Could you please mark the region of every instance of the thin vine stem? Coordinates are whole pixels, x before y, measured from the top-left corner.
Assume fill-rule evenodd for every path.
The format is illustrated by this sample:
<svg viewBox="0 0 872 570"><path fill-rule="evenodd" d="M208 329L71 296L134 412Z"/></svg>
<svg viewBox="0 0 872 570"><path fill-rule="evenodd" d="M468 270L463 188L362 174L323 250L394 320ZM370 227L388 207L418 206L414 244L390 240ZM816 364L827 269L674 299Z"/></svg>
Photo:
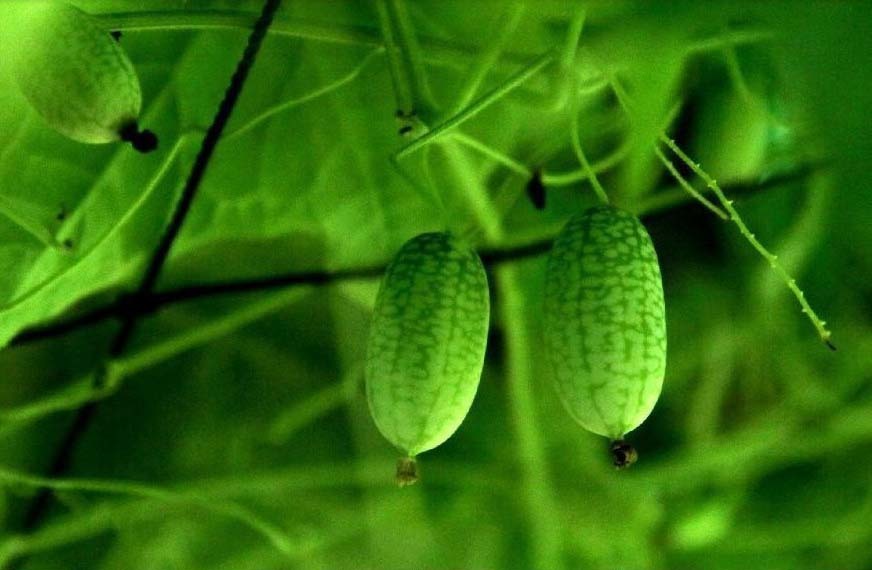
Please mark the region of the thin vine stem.
<svg viewBox="0 0 872 570"><path fill-rule="evenodd" d="M563 172L556 171L542 171L542 182L546 187L553 188L571 186L589 179L594 175L604 172L614 167L626 156L629 146L625 143L605 157L589 165L589 168L581 168ZM500 164L524 179L530 179L533 175L533 171L524 163L461 131L456 131L451 134L452 139L474 150Z"/></svg>
<svg viewBox="0 0 872 570"><path fill-rule="evenodd" d="M511 171L526 179L531 177L533 173L525 164L499 151L479 140L462 132L458 131L452 134L452 138L463 145L472 149L502 165Z"/></svg>
<svg viewBox="0 0 872 570"><path fill-rule="evenodd" d="M726 213L703 196L684 178L674 165L664 154L661 149L655 146L655 153L657 157L673 177L679 184L682 189L708 209L723 220L729 219Z"/></svg>
<svg viewBox="0 0 872 570"><path fill-rule="evenodd" d="M0 438L7 431L58 412L75 410L85 405L105 399L115 394L125 379L186 352L211 343L245 326L276 312L300 299L305 291L300 287L272 293L257 299L241 308L170 335L104 364L102 371L105 377L100 386L94 386L94 371L48 397L13 408L0 409Z"/></svg>
<svg viewBox="0 0 872 570"><path fill-rule="evenodd" d="M412 90L401 57L400 48L397 44L386 0L376 0L375 4L381 37L387 56L388 67L396 100L397 114L401 116L410 116L414 109Z"/></svg>
<svg viewBox="0 0 872 570"><path fill-rule="evenodd" d="M798 286L795 279L790 275L779 261L777 256L768 251L749 229L733 205L733 201L729 199L717 183L715 179L702 169L701 165L692 160L665 132L661 131L658 136L659 140L664 144L703 181L716 197L731 221L735 224L741 234L781 278L800 304L802 311L807 317L815 328L822 342L833 351L837 349L830 339L832 333L826 327L826 322L820 318L807 301L803 292ZM620 104L627 112L631 112L631 107L627 93L614 75L607 74L615 94ZM692 186L688 185L682 185L686 190Z"/></svg>
<svg viewBox="0 0 872 570"><path fill-rule="evenodd" d="M206 9L199 10L154 10L109 12L97 15L108 29L123 31L141 31L235 30L249 32L253 29L258 17L255 12L236 10ZM328 43L354 45L367 45L377 47L382 45L378 32L369 28L362 28L333 26L306 21L283 19L275 22L268 32L272 35L282 36Z"/></svg>
<svg viewBox="0 0 872 570"><path fill-rule="evenodd" d="M363 379L363 368L362 364L351 368L340 381L320 389L313 394L297 402L283 413L272 421L268 430L267 438L273 445L280 445L286 442L301 429L352 400L355 390L361 383Z"/></svg>
<svg viewBox="0 0 872 570"><path fill-rule="evenodd" d="M191 492L177 492L167 489L133 481L86 479L55 479L36 476L16 471L0 466L0 482L56 491L70 491L100 493L151 499L163 502L189 504L210 512L231 518L243 524L264 538L282 553L290 553L293 549L290 539L280 528L251 511L235 503L199 495Z"/></svg>
<svg viewBox="0 0 872 570"><path fill-rule="evenodd" d="M761 193L777 188L806 182L818 173L825 172L828 166L824 163L815 164L811 163L802 165L792 170L784 172L761 183L750 183L746 182L732 184L724 190L731 196L749 195ZM635 209L646 214L653 214L667 209L685 204L692 199L686 190L680 186L676 186L656 191L640 198ZM709 188L700 188L698 192L710 192Z"/></svg>
<svg viewBox="0 0 872 570"><path fill-rule="evenodd" d="M57 413L76 410L92 402L106 398L114 393L117 386L114 382L107 382L103 386L94 388L93 374L88 374L55 393L32 402L17 407L0 409L0 438L19 427Z"/></svg>
<svg viewBox="0 0 872 570"><path fill-rule="evenodd" d="M706 198L689 183L683 177L669 160L655 144L653 148L656 156L661 162L667 170L676 180L681 188L705 207L723 219L728 219L727 215L719 208ZM619 104L625 113L632 115L632 107L629 100L629 97L614 75L610 73L606 73L608 82L611 86ZM668 129L680 110L682 104L679 102L672 106L664 123L664 129Z"/></svg>
<svg viewBox="0 0 872 570"><path fill-rule="evenodd" d="M535 394L533 362L537 361L533 353L535 344L529 333L533 330L530 315L523 309L528 306L520 285L521 276L517 267L502 267L497 274L497 282L501 290L500 301L498 309L505 323L506 343L505 354L506 378L513 431L521 460L520 464L521 474L519 482L529 517L533 569L554 570L565 568L563 557L564 540L558 515L559 503L546 451L547 447L541 432L542 423Z"/></svg>
<svg viewBox="0 0 872 570"><path fill-rule="evenodd" d="M547 187L560 187L571 186L575 184L589 179L589 172L583 168L563 172L543 171L542 176L542 182ZM628 154L631 147L630 141L626 140L616 149L608 155L601 159L595 162L591 166L591 172L598 174L606 171L612 168L621 162Z"/></svg>
<svg viewBox="0 0 872 570"><path fill-rule="evenodd" d="M575 10L569 24L560 58L560 66L563 72L568 74L575 63L582 34L587 16L587 7L581 7ZM577 88L573 80L572 85Z"/></svg>
<svg viewBox="0 0 872 570"><path fill-rule="evenodd" d="M60 253L69 253L62 244L58 242L47 226L42 223L35 214L35 208L31 209L30 204L22 200L0 195L0 214L43 246L54 250Z"/></svg>
<svg viewBox="0 0 872 570"><path fill-rule="evenodd" d="M583 150L580 140L578 118L578 114L574 109L570 123L570 136L572 148L595 192L600 201L605 204L609 204L610 202L608 197L596 174L593 170Z"/></svg>
<svg viewBox="0 0 872 570"><path fill-rule="evenodd" d="M519 24L526 8L524 3L516 0L509 7L502 21L498 24L494 39L488 43L488 47L481 54L477 61L471 66L458 96L451 108L454 113L460 112L472 102L476 94L493 68L499 61L511 36Z"/></svg>
<svg viewBox="0 0 872 570"><path fill-rule="evenodd" d="M386 53L385 47L377 47L364 56L356 66L346 74L329 83L300 96L285 100L269 107L237 128L230 130L223 136L222 141L226 142L243 136L277 115L283 113L329 94L341 88L357 79L376 57Z"/></svg>
<svg viewBox="0 0 872 570"><path fill-rule="evenodd" d="M507 95L552 62L555 56L553 52L549 51L538 58L532 63L518 71L505 82L482 96L460 112L452 116L425 134L393 154L395 159L399 160L413 153L421 148L434 142L455 128L477 115L492 104Z"/></svg>
<svg viewBox="0 0 872 570"><path fill-rule="evenodd" d="M406 5L405 0L387 0L389 9L393 15L399 42L398 46L408 65L410 85L412 96L413 111L427 116L438 108L430 86L424 62L424 55Z"/></svg>
<svg viewBox="0 0 872 570"><path fill-rule="evenodd" d="M733 205L733 201L728 198L715 180L685 153L679 148L673 139L661 133L660 140L698 176L704 181L706 185L715 195L741 233L752 246L769 264L775 272L779 275L796 298L802 309L817 331L823 343L832 350L835 350L835 346L830 339L832 333L826 327L826 322L821 319L809 304L802 290L797 286L796 281L784 268L776 256L767 250L749 229Z"/></svg>
<svg viewBox="0 0 872 570"><path fill-rule="evenodd" d="M759 43L772 41L778 38L777 33L769 29L744 29L740 30L730 30L729 33L716 35L694 41L688 46L687 50L688 54L698 53L721 50L725 47Z"/></svg>
<svg viewBox="0 0 872 570"><path fill-rule="evenodd" d="M579 7L574 13L570 20L558 60L559 70L559 78L555 86L554 102L549 106L548 111L555 112L563 110L566 106L569 98L573 95L577 97L584 94L579 88L578 76L574 66L576 62L578 50L587 16L587 7Z"/></svg>
<svg viewBox="0 0 872 570"><path fill-rule="evenodd" d="M108 29L123 31L176 31L199 30L229 30L250 31L257 20L257 14L251 11L214 9L192 10L164 10L122 11L96 14ZM271 35L283 36L335 44L381 46L378 30L362 26L338 26L288 18L283 18L276 21L269 31ZM770 30L759 28L746 28L694 40L686 47L689 54L720 50L727 46L737 46L771 41L778 36ZM424 57L429 62L455 63L478 51L475 47L446 41L433 37L422 36L420 40ZM532 54L518 51L506 53L510 64L523 64Z"/></svg>

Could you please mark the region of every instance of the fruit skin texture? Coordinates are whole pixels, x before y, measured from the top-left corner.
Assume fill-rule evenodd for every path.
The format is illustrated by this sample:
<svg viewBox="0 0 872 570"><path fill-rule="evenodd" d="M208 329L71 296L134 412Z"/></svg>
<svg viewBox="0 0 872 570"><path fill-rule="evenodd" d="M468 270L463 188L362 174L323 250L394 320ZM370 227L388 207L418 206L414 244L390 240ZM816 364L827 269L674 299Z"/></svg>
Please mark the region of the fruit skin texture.
<svg viewBox="0 0 872 570"><path fill-rule="evenodd" d="M12 70L22 93L51 127L68 137L79 142L97 144L118 141L123 127L137 121L141 108L141 91L139 81L132 64L120 46L94 18L74 7L63 3L38 1L22 3L12 12L14 25L12 32L16 46L12 55Z"/></svg>
<svg viewBox="0 0 872 570"><path fill-rule="evenodd" d="M617 440L640 425L652 411L661 391L666 361L666 333L664 298L658 260L650 237L640 221L633 215L610 206L593 208L570 219L556 239L548 261L545 292L544 337L560 400L574 419L591 432Z"/></svg>
<svg viewBox="0 0 872 570"><path fill-rule="evenodd" d="M365 375L367 397L372 416L380 432L393 444L411 457L436 447L448 439L458 428L470 409L478 386L483 366L489 323L489 294L486 274L477 254L448 233L424 233L406 242L388 267L377 297L367 350Z"/></svg>

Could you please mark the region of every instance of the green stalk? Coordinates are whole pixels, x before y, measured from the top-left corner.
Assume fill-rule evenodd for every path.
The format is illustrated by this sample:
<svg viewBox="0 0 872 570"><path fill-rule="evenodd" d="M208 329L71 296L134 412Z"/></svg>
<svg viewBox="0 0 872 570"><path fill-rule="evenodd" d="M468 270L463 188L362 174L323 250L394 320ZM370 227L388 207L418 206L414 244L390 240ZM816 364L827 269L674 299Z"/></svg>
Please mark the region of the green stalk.
<svg viewBox="0 0 872 570"><path fill-rule="evenodd" d="M520 22L526 7L524 3L515 1L510 7L504 21L498 24L496 37L481 54L469 71L463 85L460 89L457 99L451 108L454 114L458 113L470 104L486 78L498 62L508 41Z"/></svg>
<svg viewBox="0 0 872 570"><path fill-rule="evenodd" d="M472 149L504 166L521 177L527 179L531 177L533 173L528 167L519 161L499 151L475 138L458 131L452 134L452 139Z"/></svg>
<svg viewBox="0 0 872 570"><path fill-rule="evenodd" d="M424 63L424 56L404 0L387 0L394 17L398 34L398 41L401 52L405 57L409 70L409 75L413 106L412 110L426 117L433 113L437 108L429 83Z"/></svg>
<svg viewBox="0 0 872 570"><path fill-rule="evenodd" d="M680 173L673 164L656 145L654 149L658 158L665 167L676 180L685 192L723 220L729 220L728 216L718 207L712 203L698 192Z"/></svg>
<svg viewBox="0 0 872 570"><path fill-rule="evenodd" d="M618 164L627 156L630 146L626 140L621 146L605 157L592 164L589 171L583 167L578 169L564 172L543 172L542 177L543 184L548 187L560 187L571 186L582 181L588 180L591 172L599 174L612 168Z"/></svg>
<svg viewBox="0 0 872 570"><path fill-rule="evenodd" d="M600 183L587 158L581 145L578 129L578 111L574 108L570 125L571 145L575 154L581 165L597 196L602 203L609 204L609 199L604 189Z"/></svg>
<svg viewBox="0 0 872 570"><path fill-rule="evenodd" d="M376 7L383 44L386 51L391 79L397 107L398 114L404 116L410 115L414 109L412 90L402 62L400 49L395 39L386 0L376 0Z"/></svg>
<svg viewBox="0 0 872 570"><path fill-rule="evenodd" d="M393 157L399 160L436 141L455 128L474 117L495 102L503 98L549 64L554 60L554 53L550 51L542 55L529 65L518 71L503 83L484 95L464 109L433 128L432 130L396 152Z"/></svg>
<svg viewBox="0 0 872 570"><path fill-rule="evenodd" d="M279 528L253 512L237 504L199 495L195 493L182 493L163 488L132 481L85 479L51 479L27 474L0 467L0 481L11 484L40 489L45 488L57 491L91 492L153 499L163 502L189 504L213 513L222 515L238 521L263 537L282 553L291 553L293 546L287 535ZM4 552L8 559L22 555L22 544L26 544L26 538L4 548L0 547L0 552Z"/></svg>
<svg viewBox="0 0 872 570"><path fill-rule="evenodd" d="M256 116L237 128L230 130L223 136L222 141L227 141L235 139L244 135L275 116L327 95L343 87L358 78L371 61L386 51L383 47L378 47L369 52L353 69L343 76L321 87L297 97L272 105Z"/></svg>
<svg viewBox="0 0 872 570"><path fill-rule="evenodd" d="M530 321L523 308L530 304L520 292L518 267L511 266L501 268L497 273L497 283L501 293L499 309L504 323L506 350L506 377L508 382L510 411L521 463L520 493L529 515L532 567L543 570L557 570L564 568L562 551L563 547L562 531L563 524L559 516L560 506L553 489L549 468L534 393L532 364L537 358L532 349L539 344L529 337Z"/></svg>
<svg viewBox="0 0 872 570"><path fill-rule="evenodd" d="M797 286L796 281L784 268L778 260L777 256L768 251L748 228L733 205L733 201L728 199L716 181L685 153L678 147L674 140L668 137L665 132L661 132L658 139L663 143L703 181L714 194L725 211L728 217L737 227L740 233L763 258L783 281L796 298L802 310L815 328L822 342L831 350L835 350L835 345L830 341L831 333L826 327L826 322L819 317L809 304L802 290ZM630 112L629 98L623 88L614 76L609 76L610 82L619 101L624 109ZM689 184L682 184L683 189L688 190L692 188ZM695 197L703 198L695 193ZM679 182L684 179L679 177ZM671 167L670 172L675 170Z"/></svg>
<svg viewBox="0 0 872 570"><path fill-rule="evenodd" d="M526 305L522 297L518 269L512 266L500 268L496 275L500 304L498 310L502 313L506 334L506 373L509 385L509 401L521 470L522 499L530 519L533 565L544 570L563 570L563 539L559 531L562 527L557 500L547 460L545 444L539 432L541 424L536 407L531 366L535 359L530 349L535 345L527 336L529 323L523 309ZM505 237L500 218L494 215L495 206L482 184L472 184L470 202L477 211L477 218L485 223L480 224L487 242L498 242Z"/></svg>
<svg viewBox="0 0 872 570"><path fill-rule="evenodd" d="M94 374L90 374L52 395L22 406L0 410L0 422L7 422L16 427L23 423L29 423L59 412L77 409L85 404L108 397L117 391L125 378L166 361L184 352L206 345L243 327L279 310L305 295L305 288L293 288L274 294L268 295L240 309L198 326L189 328L176 335L150 345L119 359L109 362L106 366L106 378L99 388L95 388L93 381Z"/></svg>
<svg viewBox="0 0 872 570"><path fill-rule="evenodd" d="M769 264L785 283L800 304L802 311L809 319L817 331L823 343L834 351L835 347L830 340L831 332L826 327L826 322L821 319L809 304L802 290L797 286L796 281L784 268L776 256L768 251L748 228L733 205L733 201L728 199L716 181L705 172L699 164L695 162L677 146L676 142L662 133L659 139L677 155L696 175L700 177L716 196L740 232L752 246Z"/></svg>

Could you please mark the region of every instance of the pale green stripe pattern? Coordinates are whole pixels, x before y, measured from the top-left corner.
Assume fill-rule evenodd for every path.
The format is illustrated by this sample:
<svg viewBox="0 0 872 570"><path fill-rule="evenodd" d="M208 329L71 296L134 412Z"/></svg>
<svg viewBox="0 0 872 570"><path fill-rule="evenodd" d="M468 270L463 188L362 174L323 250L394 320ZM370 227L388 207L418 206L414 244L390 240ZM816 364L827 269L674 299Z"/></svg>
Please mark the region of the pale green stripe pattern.
<svg viewBox="0 0 872 570"><path fill-rule="evenodd" d="M489 322L489 298L486 274L477 254L448 233L426 233L413 238L405 244L387 269L377 297L368 345L366 368L366 390L371 413L377 427L390 442L411 457L436 447L448 439L459 427L471 407L479 382L483 366Z"/></svg>
<svg viewBox="0 0 872 570"><path fill-rule="evenodd" d="M666 332L664 297L658 260L650 237L641 222L631 214L610 206L591 209L570 219L556 239L548 261L545 296L544 337L559 397L572 417L588 431L618 440L642 423L652 411L661 391L666 366Z"/></svg>

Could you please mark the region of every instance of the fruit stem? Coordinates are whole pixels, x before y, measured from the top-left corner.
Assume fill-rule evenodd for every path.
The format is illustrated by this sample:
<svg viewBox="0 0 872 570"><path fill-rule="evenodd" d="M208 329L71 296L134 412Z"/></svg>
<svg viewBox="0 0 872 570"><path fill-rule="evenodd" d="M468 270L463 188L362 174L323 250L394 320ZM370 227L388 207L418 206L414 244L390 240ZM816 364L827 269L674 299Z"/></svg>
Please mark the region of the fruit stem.
<svg viewBox="0 0 872 570"><path fill-rule="evenodd" d="M597 197L601 203L608 205L610 202L607 193L599 181L595 173L584 152L580 142L578 116L578 102L573 107L572 117L570 123L571 146L579 162Z"/></svg>
<svg viewBox="0 0 872 570"><path fill-rule="evenodd" d="M419 481L419 474L416 460L412 457L402 457L398 459L395 478L396 482L399 487L404 487L412 485Z"/></svg>

